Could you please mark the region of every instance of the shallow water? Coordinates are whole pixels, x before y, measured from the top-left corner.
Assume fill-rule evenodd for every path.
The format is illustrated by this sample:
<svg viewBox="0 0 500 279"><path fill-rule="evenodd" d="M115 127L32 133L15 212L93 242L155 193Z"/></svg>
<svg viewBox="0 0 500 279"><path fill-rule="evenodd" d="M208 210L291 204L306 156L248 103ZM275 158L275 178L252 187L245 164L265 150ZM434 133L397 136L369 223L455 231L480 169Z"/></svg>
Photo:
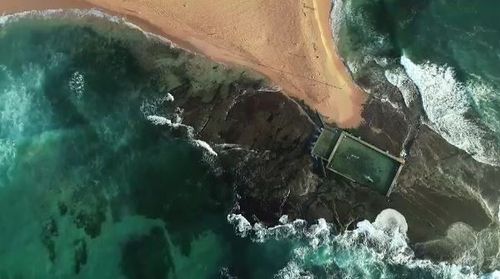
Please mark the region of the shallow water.
<svg viewBox="0 0 500 279"><path fill-rule="evenodd" d="M187 138L174 137L169 127L151 120L151 116L163 119L174 119L174 110L168 90L178 85L177 79L203 83L203 78L192 78L186 68L194 66L186 62L191 56L146 40L141 33L100 22L100 26L59 21L24 20L4 27L0 41L1 56L0 117L2 148L0 200L0 222L3 228L0 233L0 278L67 278L75 275L84 278L120 278L122 274L129 278L211 278L219 274L221 268L232 263L232 250L239 246L239 240L225 219L233 200L232 186L213 170L213 155ZM139 51L151 53L149 57L139 59ZM277 269L266 270L263 264L261 273L273 274ZM146 64L163 62L162 66ZM127 36L117 35L123 30ZM163 61L152 61L160 56Z"/></svg>
<svg viewBox="0 0 500 279"><path fill-rule="evenodd" d="M184 84L182 94L202 96L212 88L241 78L239 70L216 71L213 63L161 44L128 27L94 18L85 21L59 17L51 19L27 18L1 26L0 33L0 229L0 278L235 278L361 278L475 278L468 268L416 260L406 242L406 224L403 217L390 212L372 224L367 221L361 222L356 230L339 234L322 219L311 227L303 221L288 222L284 216L281 225L268 229L259 224L252 226L241 216L231 214L235 195L231 183L218 169L217 155L202 142L196 142L182 122L168 92Z"/></svg>

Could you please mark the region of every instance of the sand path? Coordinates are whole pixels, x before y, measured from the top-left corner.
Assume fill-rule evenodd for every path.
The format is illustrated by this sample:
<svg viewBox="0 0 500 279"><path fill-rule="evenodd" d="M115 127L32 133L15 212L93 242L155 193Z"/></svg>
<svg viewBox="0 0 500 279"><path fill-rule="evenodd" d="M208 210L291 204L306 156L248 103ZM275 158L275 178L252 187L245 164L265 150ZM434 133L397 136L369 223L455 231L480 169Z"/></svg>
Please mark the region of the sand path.
<svg viewBox="0 0 500 279"><path fill-rule="evenodd" d="M166 37L179 46L204 55L222 63L239 65L250 68L265 75L275 84L279 86L290 96L300 99L317 110L329 120L343 127L354 127L360 124L362 107L366 96L354 83L337 53L330 30L330 0L295 0L291 1L267 0L114 0L17 0L0 2L0 13L9 13L37 9L70 8L98 8L112 14L124 16L129 20L147 30Z"/></svg>

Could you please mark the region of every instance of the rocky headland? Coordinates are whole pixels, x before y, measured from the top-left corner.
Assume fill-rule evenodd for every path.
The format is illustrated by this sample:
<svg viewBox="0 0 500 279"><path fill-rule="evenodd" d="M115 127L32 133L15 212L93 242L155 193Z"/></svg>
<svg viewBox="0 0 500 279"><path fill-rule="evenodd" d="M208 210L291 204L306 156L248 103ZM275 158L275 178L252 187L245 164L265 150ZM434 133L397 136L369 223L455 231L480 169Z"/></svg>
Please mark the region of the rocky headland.
<svg viewBox="0 0 500 279"><path fill-rule="evenodd" d="M446 142L442 137L427 126L418 99L407 108L398 89L387 84L369 84L370 77L358 80L363 87L373 89L371 94L363 113L364 123L350 132L395 155L405 154L406 164L391 195L386 197L366 187L348 181L332 173L324 173L319 164L309 153L322 124L317 114L305 105L266 85L263 81L255 82L243 77L224 87L215 88L198 96L185 94L186 88L180 87L172 92L176 105L182 109L183 123L194 128L195 136L211 144L218 154L221 165L231 178L236 191L236 206L234 211L243 214L248 220L274 225L282 215L288 215L290 219L302 218L312 222L321 217L335 224L339 231L353 228L357 222L364 219L373 220L380 211L386 208L396 209L404 215L409 226L408 237L418 256L438 260L447 260L458 263L476 264L486 270L494 269L499 264L495 256L498 249L498 239L496 211L488 207L488 197L492 201L497 198L496 183L500 177L500 168L476 162L471 156Z"/></svg>

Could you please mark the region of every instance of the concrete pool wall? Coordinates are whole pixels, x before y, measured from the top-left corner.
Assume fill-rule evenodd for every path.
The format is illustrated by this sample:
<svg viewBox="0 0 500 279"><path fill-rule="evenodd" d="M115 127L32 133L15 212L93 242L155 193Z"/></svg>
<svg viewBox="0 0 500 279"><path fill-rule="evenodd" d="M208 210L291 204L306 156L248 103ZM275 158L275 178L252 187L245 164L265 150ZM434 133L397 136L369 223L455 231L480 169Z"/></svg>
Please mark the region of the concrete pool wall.
<svg viewBox="0 0 500 279"><path fill-rule="evenodd" d="M388 196L393 188L404 164L404 159L392 155L348 133L338 129L324 128L314 146L312 151L312 155L326 161L326 168L331 171L354 182L367 186L380 193Z"/></svg>

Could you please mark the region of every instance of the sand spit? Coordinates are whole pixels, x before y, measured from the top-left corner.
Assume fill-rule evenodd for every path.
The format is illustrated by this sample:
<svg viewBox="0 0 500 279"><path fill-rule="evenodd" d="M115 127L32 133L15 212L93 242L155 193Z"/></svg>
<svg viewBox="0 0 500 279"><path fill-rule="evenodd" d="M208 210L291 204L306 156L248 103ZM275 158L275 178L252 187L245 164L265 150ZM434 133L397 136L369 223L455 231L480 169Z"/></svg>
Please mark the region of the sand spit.
<svg viewBox="0 0 500 279"><path fill-rule="evenodd" d="M119 15L149 31L167 37L180 47L203 54L217 61L232 65L240 65L262 73L279 86L290 96L303 100L330 120L343 127L355 127L360 124L362 107L365 99L364 93L355 85L336 51L331 34L329 21L331 0L274 1L262 0L243 1L223 0L92 0L18 0L0 2L0 13L9 13L36 9L75 8L98 8L114 15Z"/></svg>

